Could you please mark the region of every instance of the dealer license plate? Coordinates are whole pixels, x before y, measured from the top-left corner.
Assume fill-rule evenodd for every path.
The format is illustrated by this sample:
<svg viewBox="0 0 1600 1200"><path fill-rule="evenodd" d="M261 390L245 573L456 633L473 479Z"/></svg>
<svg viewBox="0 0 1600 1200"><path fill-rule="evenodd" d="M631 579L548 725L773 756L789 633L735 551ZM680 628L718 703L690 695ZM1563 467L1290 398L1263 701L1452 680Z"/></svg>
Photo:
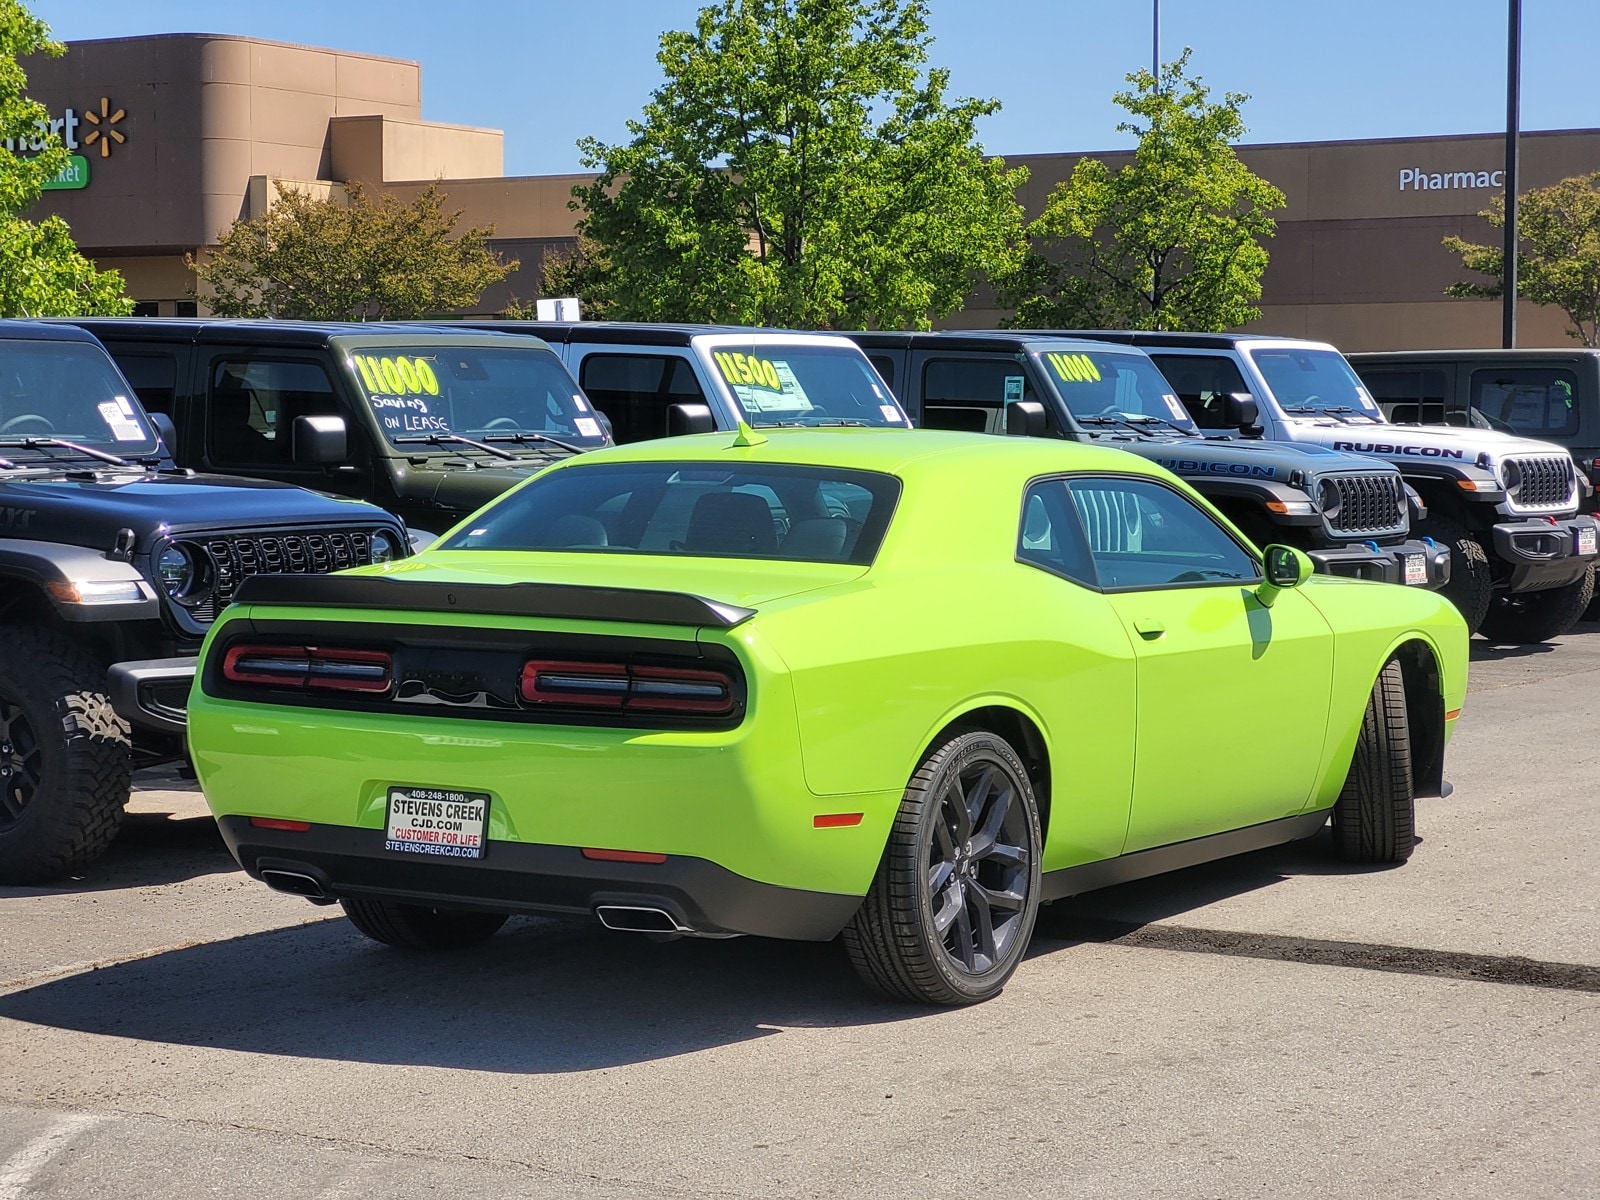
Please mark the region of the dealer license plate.
<svg viewBox="0 0 1600 1200"><path fill-rule="evenodd" d="M1427 575L1426 556L1422 554L1406 554L1404 565L1404 581L1406 585L1421 585L1426 583Z"/></svg>
<svg viewBox="0 0 1600 1200"><path fill-rule="evenodd" d="M1594 554L1597 550L1597 531L1593 528L1583 528L1578 531L1578 551L1580 555Z"/></svg>
<svg viewBox="0 0 1600 1200"><path fill-rule="evenodd" d="M484 856L489 795L484 793L417 787L391 787L388 791L385 850L458 858L480 858Z"/></svg>

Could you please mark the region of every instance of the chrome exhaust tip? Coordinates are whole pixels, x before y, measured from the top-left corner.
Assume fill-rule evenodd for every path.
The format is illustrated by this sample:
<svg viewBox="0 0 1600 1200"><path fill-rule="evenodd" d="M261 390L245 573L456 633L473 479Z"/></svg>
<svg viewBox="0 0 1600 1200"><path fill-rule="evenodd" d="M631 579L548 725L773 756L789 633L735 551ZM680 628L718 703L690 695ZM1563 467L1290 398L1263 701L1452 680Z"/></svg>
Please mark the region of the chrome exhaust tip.
<svg viewBox="0 0 1600 1200"><path fill-rule="evenodd" d="M261 870L261 880L274 890L304 897L313 901L328 901L322 885L317 879L304 873L275 869Z"/></svg>
<svg viewBox="0 0 1600 1200"><path fill-rule="evenodd" d="M692 929L678 922L671 914L660 908L622 905L601 905L596 907L595 912L602 925L609 929L617 931L665 934L677 934L692 933Z"/></svg>

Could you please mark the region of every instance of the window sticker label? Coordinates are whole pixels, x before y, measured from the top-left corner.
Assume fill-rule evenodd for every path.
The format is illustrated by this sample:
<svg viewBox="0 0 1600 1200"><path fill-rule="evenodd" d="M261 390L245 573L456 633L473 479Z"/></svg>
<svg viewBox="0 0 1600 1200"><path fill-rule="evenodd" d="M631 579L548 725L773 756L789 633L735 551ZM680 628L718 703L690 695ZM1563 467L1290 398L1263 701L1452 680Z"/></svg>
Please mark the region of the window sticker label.
<svg viewBox="0 0 1600 1200"><path fill-rule="evenodd" d="M575 419L574 424L579 434L588 437L598 437L601 433L599 422L593 418L584 417Z"/></svg>
<svg viewBox="0 0 1600 1200"><path fill-rule="evenodd" d="M1006 402L1021 401L1025 394L1025 376L1005 376L1004 381L1004 398Z"/></svg>
<svg viewBox="0 0 1600 1200"><path fill-rule="evenodd" d="M1064 383L1097 382L1103 379L1100 372L1088 354L1048 352L1045 356L1059 381Z"/></svg>
<svg viewBox="0 0 1600 1200"><path fill-rule="evenodd" d="M119 401L108 401L98 405L97 409L117 442L144 441L145 435L138 422L133 418L131 410L125 414L122 407L128 403L124 397L117 397Z"/></svg>
<svg viewBox="0 0 1600 1200"><path fill-rule="evenodd" d="M1176 396L1172 394L1164 394L1162 397L1174 419L1180 422L1184 422L1189 420L1188 412Z"/></svg>
<svg viewBox="0 0 1600 1200"><path fill-rule="evenodd" d="M898 423L904 420L899 410L894 406L889 404L883 404L879 406L880 412L886 421Z"/></svg>
<svg viewBox="0 0 1600 1200"><path fill-rule="evenodd" d="M717 351L712 354L719 370L743 408L752 415L771 414L799 414L811 411L813 406L798 379L785 360L760 357L737 352Z"/></svg>

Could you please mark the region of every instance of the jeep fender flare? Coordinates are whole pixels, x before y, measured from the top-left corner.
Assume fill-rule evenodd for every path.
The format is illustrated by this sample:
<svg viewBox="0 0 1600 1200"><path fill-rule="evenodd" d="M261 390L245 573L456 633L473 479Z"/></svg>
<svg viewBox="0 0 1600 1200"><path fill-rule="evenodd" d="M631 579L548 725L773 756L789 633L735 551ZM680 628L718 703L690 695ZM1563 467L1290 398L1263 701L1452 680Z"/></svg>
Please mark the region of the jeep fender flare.
<svg viewBox="0 0 1600 1200"><path fill-rule="evenodd" d="M111 622L160 618L162 605L152 585L132 564L109 558L106 554L75 545L0 538L0 587L10 580L28 585L47 598L58 617L71 622ZM112 583L135 582L140 599L105 603L84 603L79 600L76 585L81 582Z"/></svg>

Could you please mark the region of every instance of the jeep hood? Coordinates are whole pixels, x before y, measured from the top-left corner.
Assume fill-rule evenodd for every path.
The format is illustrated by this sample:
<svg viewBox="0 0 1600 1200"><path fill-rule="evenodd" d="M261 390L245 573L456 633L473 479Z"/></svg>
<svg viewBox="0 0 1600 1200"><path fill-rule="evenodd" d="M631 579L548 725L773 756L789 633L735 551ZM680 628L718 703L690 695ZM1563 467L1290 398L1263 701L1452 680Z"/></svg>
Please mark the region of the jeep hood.
<svg viewBox="0 0 1600 1200"><path fill-rule="evenodd" d="M1447 426L1421 426L1363 422L1346 424L1330 419L1308 418L1291 418L1292 424L1302 429L1312 425L1328 444L1339 445L1349 441L1358 445L1377 444L1423 447L1462 452L1465 460L1470 462L1480 453L1486 453L1496 460L1513 455L1568 455L1568 450L1559 444L1527 438L1499 431Z"/></svg>

